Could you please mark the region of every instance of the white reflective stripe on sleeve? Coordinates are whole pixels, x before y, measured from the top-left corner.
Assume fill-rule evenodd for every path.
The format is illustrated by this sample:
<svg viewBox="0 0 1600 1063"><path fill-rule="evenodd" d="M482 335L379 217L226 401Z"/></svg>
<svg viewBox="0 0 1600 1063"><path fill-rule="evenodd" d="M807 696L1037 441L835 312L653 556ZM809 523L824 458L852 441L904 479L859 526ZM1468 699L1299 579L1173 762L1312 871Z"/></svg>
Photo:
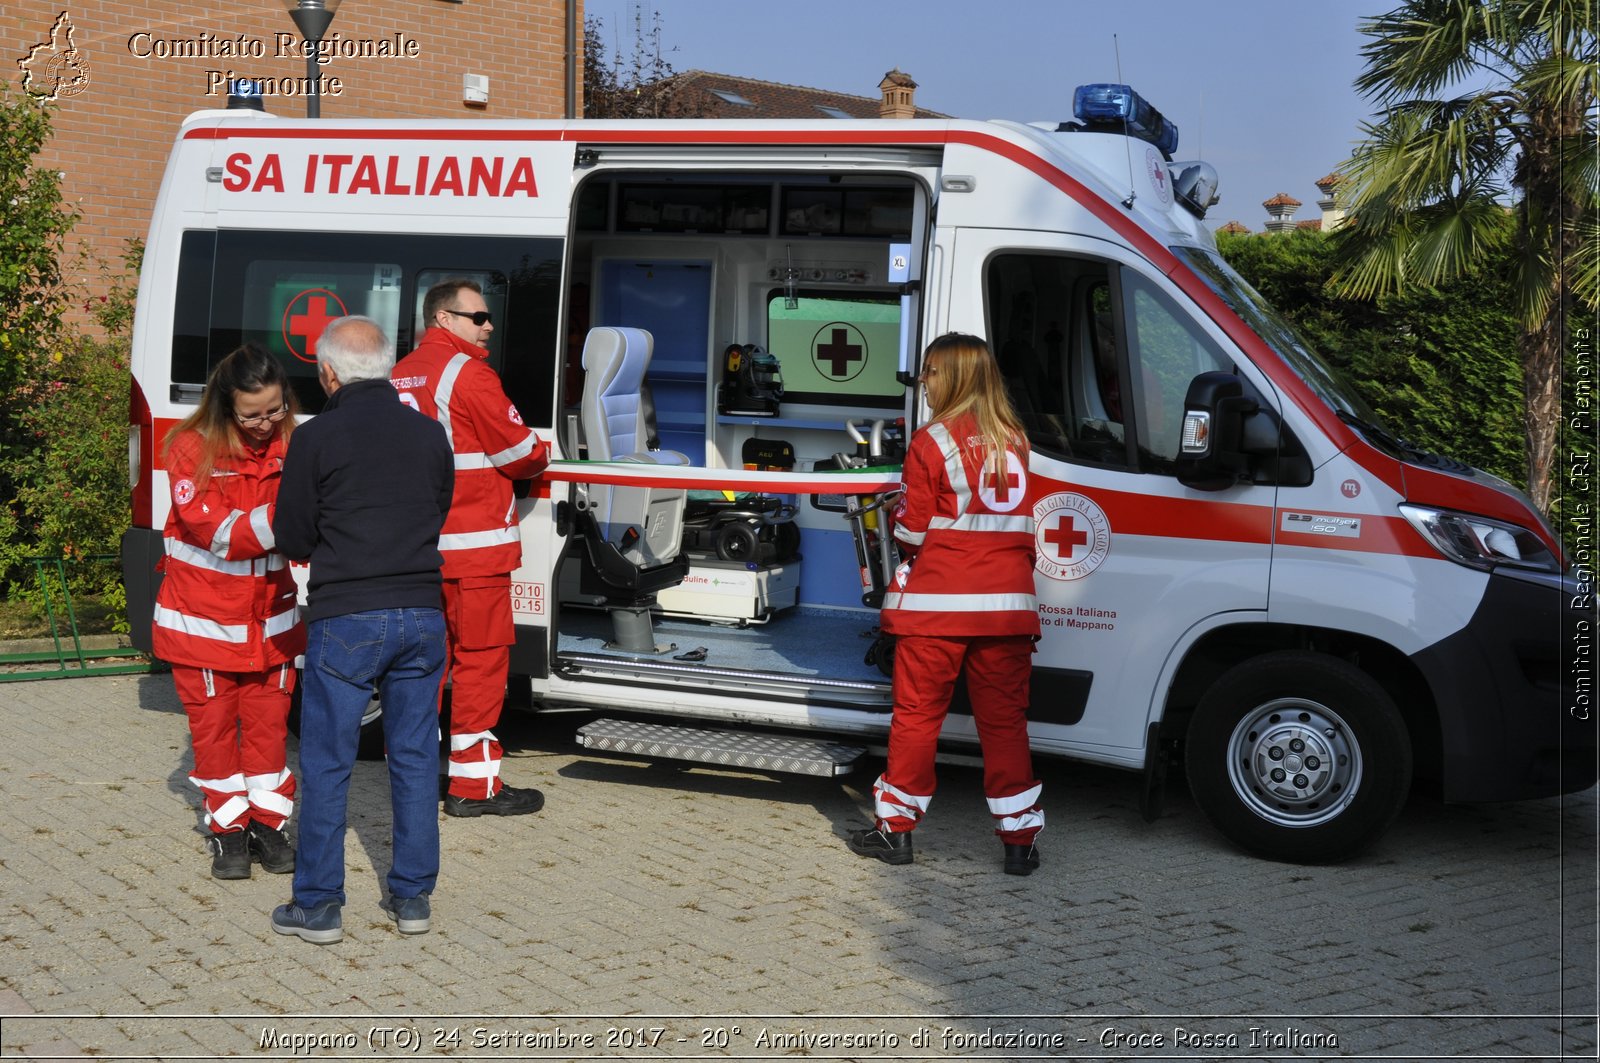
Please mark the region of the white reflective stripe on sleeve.
<svg viewBox="0 0 1600 1063"><path fill-rule="evenodd" d="M167 538L165 542L167 556L192 566L221 574L247 577L255 574L255 562L250 560L236 561L225 560L207 551L179 539Z"/></svg>
<svg viewBox="0 0 1600 1063"><path fill-rule="evenodd" d="M994 594L945 594L896 592L885 596L884 607L913 611L946 612L964 612L1037 611L1037 600L1034 595L1022 593Z"/></svg>
<svg viewBox="0 0 1600 1063"><path fill-rule="evenodd" d="M210 668L202 670L202 675L207 697L210 698L215 697L216 693L213 671Z"/></svg>
<svg viewBox="0 0 1600 1063"><path fill-rule="evenodd" d="M518 526L513 525L509 527L489 531L443 534L439 538L438 546L440 550L461 550L487 547L520 542Z"/></svg>
<svg viewBox="0 0 1600 1063"><path fill-rule="evenodd" d="M231 540L232 529L235 523L244 516L243 511L233 510L218 528L209 547L212 553L220 557L225 557L228 551Z"/></svg>
<svg viewBox="0 0 1600 1063"><path fill-rule="evenodd" d="M492 779L498 776L501 760L496 760L465 763L450 761L448 767L448 775L455 778Z"/></svg>
<svg viewBox="0 0 1600 1063"><path fill-rule="evenodd" d="M971 506L972 497L961 455L960 447L944 424L935 422L928 426L930 436L935 440L944 459L946 476L951 485L955 495L956 511L964 514Z"/></svg>
<svg viewBox="0 0 1600 1063"><path fill-rule="evenodd" d="M893 530L893 537L912 546L921 546L926 536L926 531L913 531L896 524Z"/></svg>
<svg viewBox="0 0 1600 1063"><path fill-rule="evenodd" d="M245 779L242 773L236 773L232 776L215 779L203 779L193 776L189 776L189 782L202 789L214 791L221 793L242 793L247 789Z"/></svg>
<svg viewBox="0 0 1600 1063"><path fill-rule="evenodd" d="M496 736L490 731L452 735L450 741L452 752L459 752L481 742L497 741Z"/></svg>
<svg viewBox="0 0 1600 1063"><path fill-rule="evenodd" d="M500 452L488 456L488 460L496 466L502 466L523 458L531 454L538 444L538 436L530 430L524 440Z"/></svg>
<svg viewBox="0 0 1600 1063"><path fill-rule="evenodd" d="M1043 829L1044 823L1044 816L1042 810L1033 810L1014 817L997 818L997 829L1006 832Z"/></svg>
<svg viewBox="0 0 1600 1063"><path fill-rule="evenodd" d="M157 605L154 611L154 621L157 626L190 635L225 642L243 644L249 641L249 631L247 625L225 625L203 618L193 617L165 607Z"/></svg>
<svg viewBox="0 0 1600 1063"><path fill-rule="evenodd" d="M249 523L263 549L272 550L275 546L275 541L270 522L267 505L262 505L250 510Z"/></svg>
<svg viewBox="0 0 1600 1063"><path fill-rule="evenodd" d="M965 531L1034 533L1034 523L1031 515L996 514L990 513L963 513L956 517L935 517L930 520L930 529Z"/></svg>
<svg viewBox="0 0 1600 1063"><path fill-rule="evenodd" d="M470 361L470 356L464 353L458 353L450 359L440 377L434 393L437 420L445 430L447 440L454 452L455 446L449 405L455 382L464 366Z"/></svg>
<svg viewBox="0 0 1600 1063"><path fill-rule="evenodd" d="M1007 815L1029 809L1038 803L1042 790L1042 785L1036 785L1031 788L1015 795L999 798L986 798L991 815L999 816Z"/></svg>
<svg viewBox="0 0 1600 1063"><path fill-rule="evenodd" d="M240 795L231 798L219 809L215 813L208 812L206 816L207 824L230 828L234 827L250 807L249 801Z"/></svg>
<svg viewBox="0 0 1600 1063"><path fill-rule="evenodd" d="M264 627L264 635L270 638L293 630L299 621L299 612L297 606L291 605L289 609L267 618Z"/></svg>
<svg viewBox="0 0 1600 1063"><path fill-rule="evenodd" d="M459 453L454 455L454 467L458 470L477 470L493 468L493 463L488 455L477 452L471 453Z"/></svg>

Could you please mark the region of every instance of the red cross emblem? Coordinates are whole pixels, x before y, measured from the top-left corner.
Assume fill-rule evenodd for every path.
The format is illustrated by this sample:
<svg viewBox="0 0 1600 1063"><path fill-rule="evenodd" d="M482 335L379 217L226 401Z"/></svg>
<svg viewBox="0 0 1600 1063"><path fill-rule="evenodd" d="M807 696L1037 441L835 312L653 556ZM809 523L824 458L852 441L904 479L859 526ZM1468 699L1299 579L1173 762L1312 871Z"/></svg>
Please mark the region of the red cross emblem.
<svg viewBox="0 0 1600 1063"><path fill-rule="evenodd" d="M282 331L285 345L296 358L307 363L316 363L316 343L322 332L331 322L349 314L345 306L336 294L326 289L315 288L305 290L294 296L285 308ZM329 312L330 302L337 307L337 312ZM295 311L303 304L304 308L300 313ZM297 346L296 339L303 340L303 344Z"/></svg>
<svg viewBox="0 0 1600 1063"><path fill-rule="evenodd" d="M855 327L843 322L834 322L819 329L813 340L813 361L831 380L842 381L852 379L864 369L867 353L866 339Z"/></svg>
<svg viewBox="0 0 1600 1063"><path fill-rule="evenodd" d="M1076 547L1089 544L1089 535L1085 532L1076 530L1074 516L1062 514L1054 527L1045 529L1043 536L1045 542L1057 548L1057 556L1066 559L1070 558Z"/></svg>
<svg viewBox="0 0 1600 1063"><path fill-rule="evenodd" d="M990 470L985 478L984 486L993 489L997 501L1003 503L1010 502L1010 489L1019 486L1019 476L1014 472L1008 471L1003 477Z"/></svg>

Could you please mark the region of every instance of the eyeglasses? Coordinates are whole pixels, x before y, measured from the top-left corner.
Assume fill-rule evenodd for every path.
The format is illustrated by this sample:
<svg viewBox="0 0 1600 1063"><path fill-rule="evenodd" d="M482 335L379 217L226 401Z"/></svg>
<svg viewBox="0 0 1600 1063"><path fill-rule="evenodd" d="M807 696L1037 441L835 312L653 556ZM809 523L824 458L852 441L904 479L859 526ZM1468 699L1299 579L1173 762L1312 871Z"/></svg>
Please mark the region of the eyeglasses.
<svg viewBox="0 0 1600 1063"><path fill-rule="evenodd" d="M241 417L235 414L236 422L243 427L250 428L258 428L270 423L279 423L289 414L289 407L287 403L276 410L266 414L248 417Z"/></svg>
<svg viewBox="0 0 1600 1063"><path fill-rule="evenodd" d="M492 314L488 311L463 312L451 309L443 309L447 313L456 316L468 318L474 325L479 327L492 322Z"/></svg>

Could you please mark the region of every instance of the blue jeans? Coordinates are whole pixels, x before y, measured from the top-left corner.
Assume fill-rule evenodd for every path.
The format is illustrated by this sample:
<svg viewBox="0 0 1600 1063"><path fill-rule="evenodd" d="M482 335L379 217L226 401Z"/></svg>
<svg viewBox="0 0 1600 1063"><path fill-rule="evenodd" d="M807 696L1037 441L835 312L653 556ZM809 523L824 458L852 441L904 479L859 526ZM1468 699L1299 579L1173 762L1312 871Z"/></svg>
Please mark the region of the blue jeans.
<svg viewBox="0 0 1600 1063"><path fill-rule="evenodd" d="M295 903L308 908L331 899L343 904L348 791L359 745L360 723L375 688L380 696L390 782L393 820L392 864L386 879L390 894L404 899L433 891L439 869L439 696L445 660L446 632L440 609L406 608L347 614L311 622L305 659L300 732L300 810L293 892Z"/></svg>

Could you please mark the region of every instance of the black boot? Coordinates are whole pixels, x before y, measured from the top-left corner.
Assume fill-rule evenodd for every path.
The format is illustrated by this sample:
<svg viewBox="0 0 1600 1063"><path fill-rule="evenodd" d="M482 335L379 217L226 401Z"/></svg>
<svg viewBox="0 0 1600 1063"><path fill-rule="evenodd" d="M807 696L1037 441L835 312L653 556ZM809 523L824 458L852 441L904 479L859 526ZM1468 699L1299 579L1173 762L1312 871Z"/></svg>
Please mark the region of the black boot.
<svg viewBox="0 0 1600 1063"><path fill-rule="evenodd" d="M852 852L862 856L874 857L893 866L913 863L913 848L911 832L887 832L875 828L858 830L850 834L847 843Z"/></svg>
<svg viewBox="0 0 1600 1063"><path fill-rule="evenodd" d="M251 820L246 830L249 850L267 872L277 874L293 872L295 864L295 852L283 831L268 827L258 821Z"/></svg>
<svg viewBox="0 0 1600 1063"><path fill-rule="evenodd" d="M246 879L251 878L251 860L247 835L243 829L229 832L211 834L209 841L214 855L211 870L212 877L223 880Z"/></svg>
<svg viewBox="0 0 1600 1063"><path fill-rule="evenodd" d="M1027 876L1040 866L1040 857L1038 847L1033 844L1007 844L1003 845L1005 850L1004 865L1004 873L1012 875Z"/></svg>

